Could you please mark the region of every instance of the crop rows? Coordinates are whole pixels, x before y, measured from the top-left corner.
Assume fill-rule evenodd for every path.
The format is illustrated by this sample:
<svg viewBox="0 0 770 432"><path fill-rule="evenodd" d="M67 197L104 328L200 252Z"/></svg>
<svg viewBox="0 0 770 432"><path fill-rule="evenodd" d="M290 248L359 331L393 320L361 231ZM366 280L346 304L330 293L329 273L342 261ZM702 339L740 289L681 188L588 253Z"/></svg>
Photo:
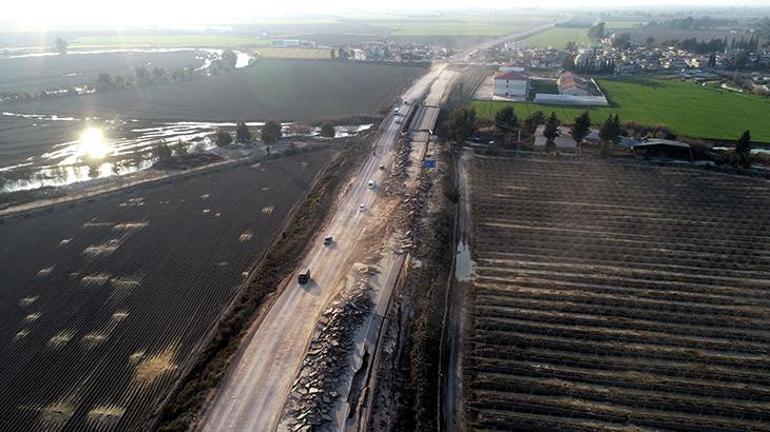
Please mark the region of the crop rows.
<svg viewBox="0 0 770 432"><path fill-rule="evenodd" d="M296 200L305 192L320 167L328 160L329 151L320 151L250 166L246 165L206 173L54 209L51 213L6 220L0 227L0 389L0 431L58 430L144 430L183 369L193 360L197 349L223 308L232 299L252 262L264 249Z"/></svg>
<svg viewBox="0 0 770 432"><path fill-rule="evenodd" d="M627 430L701 431L770 430L770 186L767 182L694 170L596 162L477 159L471 161L471 208L475 273L470 300L464 371L467 422L472 430L568 431Z"/></svg>

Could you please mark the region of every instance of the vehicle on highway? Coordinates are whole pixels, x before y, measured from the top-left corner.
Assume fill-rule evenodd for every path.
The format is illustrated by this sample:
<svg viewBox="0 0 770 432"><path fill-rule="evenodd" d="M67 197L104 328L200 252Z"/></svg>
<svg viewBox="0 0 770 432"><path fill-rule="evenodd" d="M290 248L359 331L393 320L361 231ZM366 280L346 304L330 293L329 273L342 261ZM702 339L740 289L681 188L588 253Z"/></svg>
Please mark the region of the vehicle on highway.
<svg viewBox="0 0 770 432"><path fill-rule="evenodd" d="M397 106L394 110L394 114L397 115L401 114L400 113L400 110Z"/></svg>
<svg viewBox="0 0 770 432"><path fill-rule="evenodd" d="M365 203L361 203L359 206L359 211L362 212L366 209L366 205Z"/></svg>
<svg viewBox="0 0 770 432"><path fill-rule="evenodd" d="M310 270L309 268L304 271L304 272L299 274L298 276L298 280L299 284L303 285L308 283L310 279Z"/></svg>
<svg viewBox="0 0 770 432"><path fill-rule="evenodd" d="M368 182L368 186L371 190L372 189L375 187L375 182L373 180L369 180Z"/></svg>
<svg viewBox="0 0 770 432"><path fill-rule="evenodd" d="M331 245L333 241L333 237L330 235L324 238L323 244L327 246Z"/></svg>

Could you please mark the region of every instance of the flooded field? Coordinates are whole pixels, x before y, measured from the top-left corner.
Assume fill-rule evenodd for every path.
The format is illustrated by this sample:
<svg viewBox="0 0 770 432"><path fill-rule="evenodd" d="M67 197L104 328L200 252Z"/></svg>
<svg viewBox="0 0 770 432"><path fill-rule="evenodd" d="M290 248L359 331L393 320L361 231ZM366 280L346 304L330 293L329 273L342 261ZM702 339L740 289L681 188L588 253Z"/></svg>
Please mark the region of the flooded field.
<svg viewBox="0 0 770 432"><path fill-rule="evenodd" d="M0 273L3 279L0 294L0 383L0 430L145 430L149 418L193 358L199 344L228 301L232 299L256 257L264 250L290 210L331 155L331 151L316 151L305 154L199 174L94 199L25 218L6 219L0 226Z"/></svg>
<svg viewBox="0 0 770 432"><path fill-rule="evenodd" d="M0 192L10 192L48 186L59 186L99 178L128 174L149 168L155 160L151 152L154 146L161 142L184 147L184 151L191 153L216 151L217 147L210 137L219 127L232 131L237 124L230 122L164 122L132 120L105 120L3 112L0 116L0 178ZM302 138L320 136L320 128L290 124L284 124L284 136ZM90 143L86 132L95 129L99 131L98 145L102 146L97 156L103 160L96 164L87 162ZM350 136L370 128L372 124L335 126L335 137L340 138ZM247 125L255 130L262 126L264 122L248 122Z"/></svg>
<svg viewBox="0 0 770 432"><path fill-rule="evenodd" d="M130 79L134 77L136 68L143 67L150 69L161 68L169 75L175 70L190 68L194 70L204 70L215 60L221 58L223 50L210 48L180 48L135 48L89 49L73 50L64 55L53 52L43 52L13 49L0 49L0 92L27 92L33 94L42 90L65 90L69 88L81 89L85 86L96 86L99 73L106 73L122 79ZM253 56L246 52L236 51L237 58L236 69L248 66Z"/></svg>

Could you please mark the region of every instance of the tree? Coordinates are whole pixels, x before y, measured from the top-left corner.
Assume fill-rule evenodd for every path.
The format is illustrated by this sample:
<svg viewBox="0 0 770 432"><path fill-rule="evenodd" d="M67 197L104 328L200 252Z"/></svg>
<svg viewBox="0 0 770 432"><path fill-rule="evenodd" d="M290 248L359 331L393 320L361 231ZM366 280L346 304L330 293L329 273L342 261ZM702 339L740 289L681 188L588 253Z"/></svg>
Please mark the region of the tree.
<svg viewBox="0 0 770 432"><path fill-rule="evenodd" d="M152 148L152 155L159 160L167 160L172 158L172 151L165 141L161 141Z"/></svg>
<svg viewBox="0 0 770 432"><path fill-rule="evenodd" d="M221 128L219 128L215 133L215 144L218 146L225 146L233 142L232 136L228 132Z"/></svg>
<svg viewBox="0 0 770 432"><path fill-rule="evenodd" d="M612 42L613 47L623 50L629 48L633 45L631 35L628 33L623 33L615 38Z"/></svg>
<svg viewBox="0 0 770 432"><path fill-rule="evenodd" d="M100 73L98 74L97 83L97 87L98 89L103 90L113 88L113 82L111 76L107 73Z"/></svg>
<svg viewBox="0 0 770 432"><path fill-rule="evenodd" d="M599 131L599 135L602 140L602 144L601 153L603 157L608 157L611 155L613 146L620 142L621 130L619 116L617 115L610 115L603 124Z"/></svg>
<svg viewBox="0 0 770 432"><path fill-rule="evenodd" d="M135 71L137 84L142 85L146 85L151 83L150 74L145 66L139 66L135 68Z"/></svg>
<svg viewBox="0 0 770 432"><path fill-rule="evenodd" d="M552 112L545 122L545 128L544 126L543 134L546 139L546 151L555 151L555 144L554 142L555 138L559 136L559 127L560 123L558 118L554 112Z"/></svg>
<svg viewBox="0 0 770 432"><path fill-rule="evenodd" d="M573 125L571 127L570 132L571 136L579 146L585 138L590 132L591 121L589 112L586 111L581 114L575 118Z"/></svg>
<svg viewBox="0 0 770 432"><path fill-rule="evenodd" d="M230 69L234 69L237 63L237 54L233 51L229 49L223 51L221 59L224 66Z"/></svg>
<svg viewBox="0 0 770 432"><path fill-rule="evenodd" d="M237 123L235 132L236 136L236 141L240 143L248 143L252 141L253 137L248 127L243 121Z"/></svg>
<svg viewBox="0 0 770 432"><path fill-rule="evenodd" d="M496 113L495 118L495 127L500 131L506 133L514 132L513 131L518 128L518 119L516 115L512 106L506 106L501 109Z"/></svg>
<svg viewBox="0 0 770 432"><path fill-rule="evenodd" d="M57 37L55 41L55 46L56 50L59 54L63 55L67 53L68 44L65 40L60 37Z"/></svg>
<svg viewBox="0 0 770 432"><path fill-rule="evenodd" d="M593 39L600 39L604 37L606 33L605 27L605 23L603 22L599 22L591 27L588 32L589 37Z"/></svg>
<svg viewBox="0 0 770 432"><path fill-rule="evenodd" d="M331 138L335 137L335 132L334 127L331 123L327 122L321 126L321 130L320 133L322 137Z"/></svg>
<svg viewBox="0 0 770 432"><path fill-rule="evenodd" d="M750 162L751 146L751 138L750 131L746 130L742 134L737 143L735 150L735 164L738 168L742 169L746 169L750 168L751 160Z"/></svg>
<svg viewBox="0 0 770 432"><path fill-rule="evenodd" d="M542 111L538 111L540 110L534 112L525 120L524 125L524 129L530 134L534 133L534 132L541 123L542 125L545 121L545 116Z"/></svg>
<svg viewBox="0 0 770 432"><path fill-rule="evenodd" d="M655 45L655 38L652 36L648 36L646 40L646 44L647 48L653 48Z"/></svg>
<svg viewBox="0 0 770 432"><path fill-rule="evenodd" d="M268 143L274 142L278 140L282 137L282 127L281 123L275 120L268 120L262 128L261 137L263 142Z"/></svg>
<svg viewBox="0 0 770 432"><path fill-rule="evenodd" d="M468 137L473 134L475 126L476 113L473 107L464 106L453 111L449 116L447 126L449 137L458 144L462 144Z"/></svg>
<svg viewBox="0 0 770 432"><path fill-rule="evenodd" d="M155 67L152 72L153 76L153 81L157 83L160 82L165 81L165 71L163 68L159 67Z"/></svg>

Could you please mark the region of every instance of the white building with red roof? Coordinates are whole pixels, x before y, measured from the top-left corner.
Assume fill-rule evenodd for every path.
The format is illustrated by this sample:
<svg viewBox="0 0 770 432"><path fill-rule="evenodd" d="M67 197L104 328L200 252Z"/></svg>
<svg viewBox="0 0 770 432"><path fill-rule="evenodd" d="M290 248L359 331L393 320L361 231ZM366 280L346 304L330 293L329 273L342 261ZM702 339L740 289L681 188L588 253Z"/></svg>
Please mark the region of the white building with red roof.
<svg viewBox="0 0 770 432"><path fill-rule="evenodd" d="M517 71L500 71L495 74L494 79L494 95L497 96L517 98L526 98L529 88L529 77L526 73Z"/></svg>

